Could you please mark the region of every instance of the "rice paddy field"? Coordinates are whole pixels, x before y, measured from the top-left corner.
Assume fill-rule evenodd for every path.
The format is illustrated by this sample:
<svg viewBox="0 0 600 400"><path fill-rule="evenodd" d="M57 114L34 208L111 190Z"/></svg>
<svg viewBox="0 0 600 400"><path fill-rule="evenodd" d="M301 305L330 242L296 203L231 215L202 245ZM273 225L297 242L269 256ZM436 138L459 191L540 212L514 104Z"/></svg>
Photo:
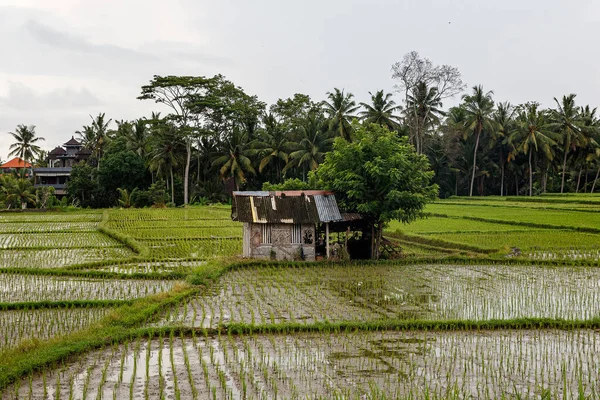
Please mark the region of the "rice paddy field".
<svg viewBox="0 0 600 400"><path fill-rule="evenodd" d="M530 399L599 399L600 395L600 195L576 195L524 197L453 198L428 205L425 218L408 225L391 222L384 235L403 251L397 260L313 263L254 261L239 258L242 246L242 225L231 221L229 206L210 206L175 209L120 209L40 213L0 212L0 399Z"/></svg>

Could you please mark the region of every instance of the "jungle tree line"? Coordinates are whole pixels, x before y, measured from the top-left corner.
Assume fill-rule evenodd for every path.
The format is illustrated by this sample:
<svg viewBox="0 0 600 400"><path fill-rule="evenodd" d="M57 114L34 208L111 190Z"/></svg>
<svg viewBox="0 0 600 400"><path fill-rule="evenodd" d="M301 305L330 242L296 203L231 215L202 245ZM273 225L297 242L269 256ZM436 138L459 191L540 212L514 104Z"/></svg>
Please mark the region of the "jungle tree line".
<svg viewBox="0 0 600 400"><path fill-rule="evenodd" d="M142 191L153 185L155 193L162 184L168 202L183 204L199 200L226 201L228 191L239 189L261 189L266 182L279 183L291 178L303 182L323 161L337 136L352 143L354 136L352 121L377 124L401 136L407 136L417 152L429 158L442 197L453 195L529 195L546 192L594 192L600 170L600 126L596 108L578 104L575 93L555 98L553 107L544 110L536 101L514 105L496 100L493 93L478 85L467 89L457 68L446 65L438 65L412 51L392 67L392 77L397 81L394 92L402 98L399 105L393 99L393 93L382 90L370 92L370 101L358 103L353 94L335 87L322 100L312 100L309 95L299 93L279 100L269 106L222 76L156 76L141 89L139 100L155 102L164 106L162 112L132 121L113 121L102 114L91 118L91 122L77 131L77 136L93 154L88 166L77 166L70 193L85 203L104 207L107 201L115 202L118 187L130 195L135 188ZM456 106L444 110L443 102L458 95L461 102Z"/></svg>

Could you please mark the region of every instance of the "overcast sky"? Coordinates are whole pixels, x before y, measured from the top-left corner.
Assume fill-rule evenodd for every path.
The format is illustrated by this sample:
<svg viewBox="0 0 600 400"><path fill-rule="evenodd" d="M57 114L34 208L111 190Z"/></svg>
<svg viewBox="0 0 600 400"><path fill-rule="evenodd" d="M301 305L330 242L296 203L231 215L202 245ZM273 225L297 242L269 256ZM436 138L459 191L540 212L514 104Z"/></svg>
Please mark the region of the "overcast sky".
<svg viewBox="0 0 600 400"><path fill-rule="evenodd" d="M494 90L496 100L516 103L533 100L552 107L552 98L573 92L578 94L578 104L600 105L600 47L597 42L600 32L600 0L395 0L217 0L0 0L0 159L6 160L12 137L5 132L13 131L17 124L36 125L38 135L47 138L42 147L48 150L65 142L93 116L103 111L112 119L132 119L148 115L159 108L151 102L137 100L141 86L149 81L154 74L211 75L220 73L269 104L299 92L320 100L334 87L346 88L361 101L367 101L367 92L382 89L392 91L391 65L412 49L438 64L448 64L458 67L468 85L482 84L486 90Z"/></svg>

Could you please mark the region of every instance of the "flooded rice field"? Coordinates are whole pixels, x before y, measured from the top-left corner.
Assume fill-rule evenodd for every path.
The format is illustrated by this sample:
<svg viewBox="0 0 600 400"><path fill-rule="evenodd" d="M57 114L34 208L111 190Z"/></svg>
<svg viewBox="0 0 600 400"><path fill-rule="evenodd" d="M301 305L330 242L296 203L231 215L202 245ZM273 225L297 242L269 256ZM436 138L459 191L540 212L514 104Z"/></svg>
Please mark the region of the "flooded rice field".
<svg viewBox="0 0 600 400"><path fill-rule="evenodd" d="M194 268L198 267L205 264L205 261L142 261L144 262L126 263L97 267L90 270L124 274L138 274L161 273L188 273Z"/></svg>
<svg viewBox="0 0 600 400"><path fill-rule="evenodd" d="M30 250L0 249L0 268L25 268L29 269L42 268L61 268L70 265L91 262L102 261L108 259L113 259L128 258L135 254L128 248L122 245L117 247L100 248L96 247L68 249L69 248L54 248L50 249Z"/></svg>
<svg viewBox="0 0 600 400"><path fill-rule="evenodd" d="M156 325L181 325L197 327L212 327L233 322L260 324L284 322L349 321L367 321L381 319L412 319L477 320L527 318L589 319L600 316L600 269L591 267L477 266L428 265L399 266L389 265L355 265L350 266L281 268L240 269L228 273L204 292L178 308L168 311Z"/></svg>
<svg viewBox="0 0 600 400"><path fill-rule="evenodd" d="M91 398L118 399L290 399L337 398L357 399L390 398L469 398L486 399L509 398L598 398L600 377L600 333L589 330L563 331L526 331L460 332L360 332L329 334L263 335L244 336L139 338L124 344L89 353L56 369L27 377L3 392L2 399Z"/></svg>
<svg viewBox="0 0 600 400"><path fill-rule="evenodd" d="M0 303L52 301L87 300L125 300L143 297L170 290L177 282L165 280L135 280L99 279L36 275L4 274L0 273Z"/></svg>
<svg viewBox="0 0 600 400"><path fill-rule="evenodd" d="M99 232L78 232L76 233L52 232L50 233L42 233L30 234L26 233L20 234L0 234L0 249L21 248L35 249L46 248L76 248L119 247L123 244Z"/></svg>
<svg viewBox="0 0 600 400"><path fill-rule="evenodd" d="M98 321L110 312L110 308L89 307L87 308L62 308L0 311L0 353L5 350L22 344L27 341L46 340L55 337L71 333L77 330L85 328Z"/></svg>

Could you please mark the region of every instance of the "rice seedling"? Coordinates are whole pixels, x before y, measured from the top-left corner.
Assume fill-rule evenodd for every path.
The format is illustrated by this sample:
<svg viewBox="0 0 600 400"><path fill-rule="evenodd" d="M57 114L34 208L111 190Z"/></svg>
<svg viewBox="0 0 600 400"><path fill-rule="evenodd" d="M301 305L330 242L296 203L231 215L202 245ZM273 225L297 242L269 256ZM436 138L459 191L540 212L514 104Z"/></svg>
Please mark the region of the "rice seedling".
<svg viewBox="0 0 600 400"><path fill-rule="evenodd" d="M0 303L27 302L83 300L127 300L146 296L170 290L176 282L171 281L99 279L88 279L55 276L10 274L0 274Z"/></svg>
<svg viewBox="0 0 600 400"><path fill-rule="evenodd" d="M472 332L340 332L334 335L315 334L196 337L187 337L146 340L137 339L133 348L122 345L90 353L55 370L25 378L10 388L2 398L24 397L31 391L35 397L69 391L69 382L73 381L74 397L81 398L84 393L100 395L104 398L132 399L142 393L149 398L278 398L428 398L435 399L480 398L484 399L519 398L594 398L598 395L600 338L598 332L591 330L543 331L514 331ZM178 383L161 387L157 378L162 375ZM119 370L123 368L123 359L131 375L119 380ZM205 353L207 347L213 350L212 362ZM233 355L226 359L224 353Z"/></svg>
<svg viewBox="0 0 600 400"><path fill-rule="evenodd" d="M53 248L34 250L22 250L0 249L0 268L15 268L32 269L59 268L75 264L80 264L100 261L108 259L130 258L135 254L128 248L124 246L102 248L94 247L77 249Z"/></svg>
<svg viewBox="0 0 600 400"><path fill-rule="evenodd" d="M480 320L526 318L590 319L600 316L600 270L593 267L563 267L452 265L354 265L344 266L310 267L269 267L238 269L227 274L217 283L182 305L176 310L165 313L160 321L152 325L180 325L213 328L220 324L241 323L260 325L283 322L313 323L320 321L367 321L389 319Z"/></svg>
<svg viewBox="0 0 600 400"><path fill-rule="evenodd" d="M32 310L24 309L20 310L0 311L0 353L12 347L23 346L25 349L31 344L75 331L89 326L103 318L110 312L110 308L90 307L80 308L66 308Z"/></svg>

